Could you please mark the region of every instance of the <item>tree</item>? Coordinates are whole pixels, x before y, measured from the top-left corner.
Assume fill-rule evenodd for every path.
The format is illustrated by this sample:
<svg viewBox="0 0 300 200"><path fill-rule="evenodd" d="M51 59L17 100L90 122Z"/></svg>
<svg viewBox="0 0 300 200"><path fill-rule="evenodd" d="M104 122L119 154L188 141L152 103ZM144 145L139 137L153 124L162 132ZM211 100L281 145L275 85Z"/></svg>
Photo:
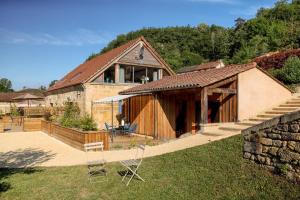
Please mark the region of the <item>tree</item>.
<svg viewBox="0 0 300 200"><path fill-rule="evenodd" d="M39 90L44 91L46 91L47 87L46 89L46 86L43 86L43 85L39 87Z"/></svg>
<svg viewBox="0 0 300 200"><path fill-rule="evenodd" d="M246 22L246 20L240 17L235 20L235 25L236 29L237 29L243 26Z"/></svg>
<svg viewBox="0 0 300 200"><path fill-rule="evenodd" d="M12 85L11 81L6 78L1 78L0 81L0 92L11 92L13 91L12 86Z"/></svg>
<svg viewBox="0 0 300 200"><path fill-rule="evenodd" d="M52 80L49 85L49 87L53 87L51 86L55 85L55 83L59 80Z"/></svg>
<svg viewBox="0 0 300 200"><path fill-rule="evenodd" d="M235 20L235 26L231 28L227 28L215 25L208 25L204 23L199 23L199 25L194 27L188 26L183 26L159 28L146 28L119 35L99 52L91 55L88 59L92 59L96 56L102 54L127 42L138 37L143 36L172 68L174 71L187 65L200 64L200 62L213 61L218 59L222 59L227 63L243 63L251 61L255 57L270 51L278 51L293 48L300 48L300 0L287 1L281 0L275 4L273 8L261 8L257 11L257 15L252 19L246 20L240 17Z"/></svg>
<svg viewBox="0 0 300 200"><path fill-rule="evenodd" d="M279 71L276 75L278 79L283 81L284 83L289 84L296 84L300 83L300 61L299 57L291 57L287 59L283 68L281 69L279 69Z"/></svg>

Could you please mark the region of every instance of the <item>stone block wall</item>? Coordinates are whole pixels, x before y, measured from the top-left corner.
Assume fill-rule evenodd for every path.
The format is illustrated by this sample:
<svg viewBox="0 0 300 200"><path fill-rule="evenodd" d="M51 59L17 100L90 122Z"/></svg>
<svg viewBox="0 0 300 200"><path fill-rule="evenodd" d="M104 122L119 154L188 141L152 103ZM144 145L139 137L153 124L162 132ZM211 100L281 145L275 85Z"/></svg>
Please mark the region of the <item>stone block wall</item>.
<svg viewBox="0 0 300 200"><path fill-rule="evenodd" d="M300 111L299 111L282 116L272 119L245 130L242 133L244 140L244 158L252 161L264 166L272 171L277 172L285 176L289 179L296 182L300 182Z"/></svg>

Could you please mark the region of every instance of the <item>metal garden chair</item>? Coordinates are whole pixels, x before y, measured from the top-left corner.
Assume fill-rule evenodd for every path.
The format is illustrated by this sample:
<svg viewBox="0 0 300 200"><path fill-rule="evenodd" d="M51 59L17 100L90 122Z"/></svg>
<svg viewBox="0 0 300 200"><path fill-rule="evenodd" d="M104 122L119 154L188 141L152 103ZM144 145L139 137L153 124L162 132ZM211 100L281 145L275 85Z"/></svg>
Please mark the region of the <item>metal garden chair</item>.
<svg viewBox="0 0 300 200"><path fill-rule="evenodd" d="M122 179L122 183L129 173L130 175L130 177L127 183L126 184L127 187L134 176L138 177L138 179L142 180L144 183L145 181L137 172L142 162L144 154L145 149L145 145L139 145L137 148L135 157L134 159L121 161L120 162L127 170L125 174Z"/></svg>
<svg viewBox="0 0 300 200"><path fill-rule="evenodd" d="M111 140L113 143L113 137L116 136L117 133L115 128L114 127L109 125L105 122L105 126L108 132L109 132L111 136Z"/></svg>
<svg viewBox="0 0 300 200"><path fill-rule="evenodd" d="M134 123L126 129L124 129L124 133L129 135L135 133L136 133L137 125L138 124Z"/></svg>
<svg viewBox="0 0 300 200"><path fill-rule="evenodd" d="M84 144L84 151L85 151L87 155L87 159L88 175L90 182L92 178L96 176L101 175L106 177L107 176L107 172L105 168L106 166L106 160L102 159L96 160L90 160L88 154L89 151L94 151L99 150L103 151L104 147L104 146L103 142L97 142L93 143L90 143Z"/></svg>

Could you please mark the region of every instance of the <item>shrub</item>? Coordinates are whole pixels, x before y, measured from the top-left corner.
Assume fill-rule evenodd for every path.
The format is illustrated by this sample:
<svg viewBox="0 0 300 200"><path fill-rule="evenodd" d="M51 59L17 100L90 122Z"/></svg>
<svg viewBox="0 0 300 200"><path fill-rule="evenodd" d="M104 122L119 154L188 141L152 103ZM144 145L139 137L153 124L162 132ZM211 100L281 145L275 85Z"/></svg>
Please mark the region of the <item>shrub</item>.
<svg viewBox="0 0 300 200"><path fill-rule="evenodd" d="M276 77L278 79L286 84L295 84L300 83L300 61L299 57L289 57L282 68L280 69L274 69L270 71L272 75Z"/></svg>
<svg viewBox="0 0 300 200"><path fill-rule="evenodd" d="M20 116L20 114L17 107L15 106L17 105L12 105L10 108L10 112L12 116Z"/></svg>
<svg viewBox="0 0 300 200"><path fill-rule="evenodd" d="M89 116L87 115L83 117L82 117L80 121L80 128L85 131L95 131L97 130L97 126L93 119Z"/></svg>
<svg viewBox="0 0 300 200"><path fill-rule="evenodd" d="M277 173L279 173L281 175L287 175L288 171L288 164L283 164L277 167Z"/></svg>
<svg viewBox="0 0 300 200"><path fill-rule="evenodd" d="M79 116L80 114L80 110L77 104L69 103L71 102L66 102L64 105L64 112L62 116L59 121L62 126L73 128L80 128L80 120Z"/></svg>

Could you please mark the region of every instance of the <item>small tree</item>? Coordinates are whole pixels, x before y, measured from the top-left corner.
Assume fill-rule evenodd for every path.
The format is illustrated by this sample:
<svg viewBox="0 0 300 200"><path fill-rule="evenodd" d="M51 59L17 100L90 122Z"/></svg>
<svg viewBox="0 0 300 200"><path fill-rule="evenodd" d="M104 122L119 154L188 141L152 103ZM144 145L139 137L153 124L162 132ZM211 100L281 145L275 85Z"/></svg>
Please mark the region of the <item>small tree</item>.
<svg viewBox="0 0 300 200"><path fill-rule="evenodd" d="M20 116L20 114L16 105L14 103L10 108L10 112L12 116Z"/></svg>
<svg viewBox="0 0 300 200"><path fill-rule="evenodd" d="M52 80L49 85L49 87L50 87L56 84L57 80Z"/></svg>
<svg viewBox="0 0 300 200"><path fill-rule="evenodd" d="M79 119L80 114L80 110L77 104L74 104L70 102L66 102L64 106L64 111L63 115L60 120L60 123L62 126L74 128L79 128L80 126L80 117Z"/></svg>
<svg viewBox="0 0 300 200"><path fill-rule="evenodd" d="M0 81L0 92L11 92L13 91L12 86L12 85L11 81L6 78L1 78Z"/></svg>
<svg viewBox="0 0 300 200"><path fill-rule="evenodd" d="M278 70L275 74L276 74L275 76L280 80L287 84L296 84L300 83L300 61L299 57L289 57L285 63L283 68Z"/></svg>
<svg viewBox="0 0 300 200"><path fill-rule="evenodd" d="M97 130L97 126L93 119L89 116L87 115L81 118L80 127L83 131L95 131Z"/></svg>

